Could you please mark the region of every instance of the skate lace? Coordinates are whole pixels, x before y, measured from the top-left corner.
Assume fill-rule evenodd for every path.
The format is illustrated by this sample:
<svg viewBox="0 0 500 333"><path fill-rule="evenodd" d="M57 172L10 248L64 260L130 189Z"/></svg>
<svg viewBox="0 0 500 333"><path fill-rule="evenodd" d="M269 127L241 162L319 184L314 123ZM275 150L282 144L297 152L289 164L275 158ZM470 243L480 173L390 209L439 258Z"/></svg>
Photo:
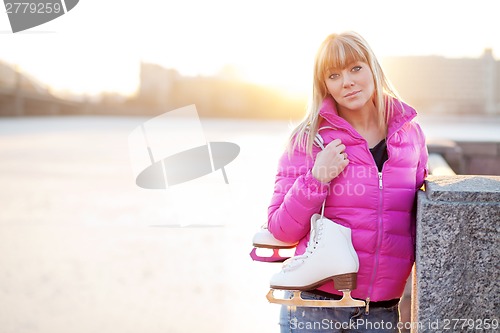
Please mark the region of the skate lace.
<svg viewBox="0 0 500 333"><path fill-rule="evenodd" d="M301 255L295 256L288 259L283 262L283 270L285 271L293 269L302 263L311 255L313 254L319 243L322 237L323 233L323 224L318 224L314 225L312 223L311 227L310 236L305 252Z"/></svg>

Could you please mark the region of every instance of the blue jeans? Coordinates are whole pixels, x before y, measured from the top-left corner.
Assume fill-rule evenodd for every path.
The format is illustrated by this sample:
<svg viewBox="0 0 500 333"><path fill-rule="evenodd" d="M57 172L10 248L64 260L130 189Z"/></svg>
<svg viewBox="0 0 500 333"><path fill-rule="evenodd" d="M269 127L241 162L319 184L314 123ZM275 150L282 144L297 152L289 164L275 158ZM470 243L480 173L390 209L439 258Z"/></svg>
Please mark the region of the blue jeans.
<svg viewBox="0 0 500 333"><path fill-rule="evenodd" d="M399 333L398 327L399 315L398 304L388 308L380 307L370 307L369 314L365 314L365 307L295 307L282 305L280 316L280 321L281 333L342 333L353 333L357 332L378 333ZM307 299L313 299L326 300L330 298L305 292L302 292L302 298ZM287 292L284 297L291 297L291 293Z"/></svg>

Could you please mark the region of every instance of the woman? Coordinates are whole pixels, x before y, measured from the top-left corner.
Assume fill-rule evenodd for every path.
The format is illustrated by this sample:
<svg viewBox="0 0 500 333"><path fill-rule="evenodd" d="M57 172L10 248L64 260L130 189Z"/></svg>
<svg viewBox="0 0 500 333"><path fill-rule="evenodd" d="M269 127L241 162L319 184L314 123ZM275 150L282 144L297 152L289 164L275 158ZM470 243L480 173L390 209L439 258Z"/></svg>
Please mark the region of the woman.
<svg viewBox="0 0 500 333"><path fill-rule="evenodd" d="M319 212L326 198L324 213L326 217L352 230L352 241L359 259L356 289L352 291L352 296L369 304L366 308L296 308L283 306L280 321L282 332L355 332L396 332L399 319L398 305L414 261L415 221L415 204L416 192L422 185L427 173L427 150L422 130L414 120L416 113L414 109L402 102L384 74L373 52L365 40L356 32L329 35L321 45L315 58L312 100L305 118L292 133L288 151L280 158L274 193L269 208L268 229L276 239L289 243L297 242L296 255L304 253L309 237L311 215ZM329 282L305 295L313 299L338 299L341 294ZM324 151L314 145L314 139L319 132L324 142Z"/></svg>

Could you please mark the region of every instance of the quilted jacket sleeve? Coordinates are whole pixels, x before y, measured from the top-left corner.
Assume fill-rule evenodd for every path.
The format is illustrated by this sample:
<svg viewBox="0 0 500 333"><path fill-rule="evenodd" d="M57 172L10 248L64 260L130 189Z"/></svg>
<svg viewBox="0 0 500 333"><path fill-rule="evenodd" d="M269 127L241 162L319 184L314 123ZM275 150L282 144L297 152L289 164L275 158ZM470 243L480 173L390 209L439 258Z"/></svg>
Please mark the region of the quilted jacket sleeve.
<svg viewBox="0 0 500 333"><path fill-rule="evenodd" d="M313 177L311 171L313 164L313 158L309 156L304 152L296 150L290 155L285 151L279 162L275 183L274 191L268 211L268 229L276 239L286 242L296 242L306 236L310 228L310 219L313 214L319 212L323 202L327 195L329 184L324 184Z"/></svg>

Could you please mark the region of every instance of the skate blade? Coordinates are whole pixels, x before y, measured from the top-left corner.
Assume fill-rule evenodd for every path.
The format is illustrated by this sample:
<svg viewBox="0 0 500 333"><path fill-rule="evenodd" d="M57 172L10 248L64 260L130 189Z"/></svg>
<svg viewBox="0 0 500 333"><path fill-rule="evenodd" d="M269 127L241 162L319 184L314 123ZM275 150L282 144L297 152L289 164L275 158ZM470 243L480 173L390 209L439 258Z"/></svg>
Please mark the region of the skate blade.
<svg viewBox="0 0 500 333"><path fill-rule="evenodd" d="M250 256L254 261L267 262L282 262L290 258L291 257L282 257L279 253L279 248L267 248L273 250L273 252L272 256L268 257L259 256L257 253L257 248L253 248L250 254Z"/></svg>
<svg viewBox="0 0 500 333"><path fill-rule="evenodd" d="M360 300L356 300L351 297L351 291L349 290L342 291L344 295L341 300L315 300L303 299L301 296L301 291L293 290L293 295L291 299L282 299L274 297L274 289L270 289L266 297L270 303L273 303L285 305L303 307L365 307L366 305L364 301Z"/></svg>
<svg viewBox="0 0 500 333"><path fill-rule="evenodd" d="M257 248L277 249L291 249L296 247L297 243L290 244L286 245L275 245L267 244L253 243L253 246Z"/></svg>

